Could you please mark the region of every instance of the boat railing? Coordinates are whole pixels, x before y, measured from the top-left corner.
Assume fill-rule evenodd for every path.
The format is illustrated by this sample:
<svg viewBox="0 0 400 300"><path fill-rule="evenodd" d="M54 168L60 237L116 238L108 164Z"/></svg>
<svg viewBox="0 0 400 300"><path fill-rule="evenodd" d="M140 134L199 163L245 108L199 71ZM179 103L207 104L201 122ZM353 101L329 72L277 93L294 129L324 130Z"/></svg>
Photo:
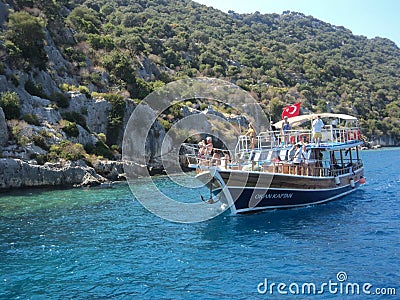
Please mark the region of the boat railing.
<svg viewBox="0 0 400 300"><path fill-rule="evenodd" d="M354 161L349 160L345 160L343 165L333 164L330 169L330 172L331 176L337 176L352 173L359 169L363 167L363 164L361 160L360 159L358 160L352 160Z"/></svg>
<svg viewBox="0 0 400 300"><path fill-rule="evenodd" d="M312 130L306 129L304 130L290 130L283 133L280 131L272 131L262 132L257 136L253 146L251 143L251 138L246 135L240 135L235 149L235 153L248 153L255 150L273 149L277 147L285 147L299 143L314 143ZM321 143L331 142L332 143L342 143L354 141L360 141L362 138L360 129L357 127L347 127L345 128L335 127L331 125L326 125L322 131L322 136Z"/></svg>
<svg viewBox="0 0 400 300"><path fill-rule="evenodd" d="M343 163L343 166L330 165L329 167L323 166L321 162L310 162L297 165L282 158L277 160L263 156L275 153L279 153L288 149L295 144L301 142L307 144L313 142L312 131L308 129L303 130L293 130L283 133L279 131L272 131L262 132L256 137L254 145L251 144L251 140L249 136L243 135L239 136L234 153L229 152L225 149L213 149L218 151L220 155L198 155L198 145L190 145L189 149L186 153L186 158L189 165L195 165L202 170L212 167L217 167L222 169L226 169L250 171L259 171L276 173L306 175L307 176L333 176L350 173L356 170L362 166L362 162L355 160ZM357 141L361 140L361 135L358 127L344 128L336 128L331 125L326 125L322 133L322 139L321 143L343 143Z"/></svg>
<svg viewBox="0 0 400 300"><path fill-rule="evenodd" d="M189 164L195 165L198 173L207 170L212 167L222 170L256 171L277 174L287 174L318 177L333 177L352 173L361 168L363 165L361 160L353 160L352 162L344 163L344 166L331 165L327 167L322 165L322 161L305 162L300 164L295 164L290 161L259 161L255 160L251 161L239 160L231 160L230 157L224 156L219 157L207 156L199 157L188 153L187 158Z"/></svg>
<svg viewBox="0 0 400 300"><path fill-rule="evenodd" d="M352 173L361 168L363 165L361 160L354 160L344 165L339 167L334 165L326 166L323 165L322 161L314 160L316 161L308 161L298 164L296 164L290 161L275 161L271 162L261 161L253 161L249 163L245 164L236 164L236 167L231 167L239 170L248 171L255 171L271 173L278 174L288 174L306 176L322 177L337 176Z"/></svg>
<svg viewBox="0 0 400 300"><path fill-rule="evenodd" d="M183 143L181 146L185 149L185 153L186 163L189 165L196 165L202 169L206 169L210 167L228 168L228 164L230 163L230 152L226 149L222 149L213 147L212 154L199 154L199 148L198 144L193 144Z"/></svg>

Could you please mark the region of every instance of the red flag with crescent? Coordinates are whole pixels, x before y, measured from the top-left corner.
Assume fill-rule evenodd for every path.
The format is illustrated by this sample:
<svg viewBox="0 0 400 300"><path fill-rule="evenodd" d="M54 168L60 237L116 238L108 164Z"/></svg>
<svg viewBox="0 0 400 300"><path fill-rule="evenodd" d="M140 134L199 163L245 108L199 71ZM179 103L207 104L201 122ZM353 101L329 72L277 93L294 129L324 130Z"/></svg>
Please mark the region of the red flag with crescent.
<svg viewBox="0 0 400 300"><path fill-rule="evenodd" d="M284 108L283 109L282 114L282 118L283 120L286 115L289 118L297 116L300 114L300 108L301 102L299 102L292 105L288 106Z"/></svg>

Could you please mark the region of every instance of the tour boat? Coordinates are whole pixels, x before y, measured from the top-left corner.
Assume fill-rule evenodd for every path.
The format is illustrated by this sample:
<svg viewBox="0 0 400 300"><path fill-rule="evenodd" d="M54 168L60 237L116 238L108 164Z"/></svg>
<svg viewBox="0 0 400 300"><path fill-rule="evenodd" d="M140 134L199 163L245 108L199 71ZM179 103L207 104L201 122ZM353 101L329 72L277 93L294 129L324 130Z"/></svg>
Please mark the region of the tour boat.
<svg viewBox="0 0 400 300"><path fill-rule="evenodd" d="M195 154L187 155L189 162L189 167L196 169L198 179L209 187L211 196L208 202L213 203L219 201L229 206L233 214L248 213L268 209L283 209L300 207L323 203L334 200L354 192L361 184L365 183L363 163L360 156L359 149L363 143L360 130L357 124L357 118L348 115L323 113L297 116L289 119L292 129L284 133L280 130L269 131L258 134L254 145L250 145L249 137L245 135L239 136L235 150L230 153L230 160L224 157L217 159L210 157L199 157ZM319 115L326 124L322 132L322 139L316 143L313 139L310 123ZM283 120L274 124L272 128L281 129ZM293 157L297 148L297 157Z"/></svg>

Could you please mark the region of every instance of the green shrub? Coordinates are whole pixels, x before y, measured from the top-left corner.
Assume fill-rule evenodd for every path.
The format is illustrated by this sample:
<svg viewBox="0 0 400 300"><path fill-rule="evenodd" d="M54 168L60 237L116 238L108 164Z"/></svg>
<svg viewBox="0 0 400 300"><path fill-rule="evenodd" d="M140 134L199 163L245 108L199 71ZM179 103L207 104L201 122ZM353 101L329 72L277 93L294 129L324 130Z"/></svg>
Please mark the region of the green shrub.
<svg viewBox="0 0 400 300"><path fill-rule="evenodd" d="M40 123L37 115L33 114L26 114L23 116L23 120L32 125L39 126L40 126Z"/></svg>
<svg viewBox="0 0 400 300"><path fill-rule="evenodd" d="M44 165L48 160L48 155L46 154L40 154L34 153L30 155L30 159L35 159L39 165Z"/></svg>
<svg viewBox="0 0 400 300"><path fill-rule="evenodd" d="M111 146L111 150L119 152L120 151L120 147L117 145L115 144Z"/></svg>
<svg viewBox="0 0 400 300"><path fill-rule="evenodd" d="M34 96L37 96L41 98L47 98L47 95L44 94L42 87L40 84L35 85L35 84L33 81L29 80L25 83L25 90L30 94Z"/></svg>
<svg viewBox="0 0 400 300"><path fill-rule="evenodd" d="M84 52L81 51L73 48L74 47L69 47L64 49L64 53L69 57L71 61L78 62L78 63L85 62L87 58Z"/></svg>
<svg viewBox="0 0 400 300"><path fill-rule="evenodd" d="M85 117L79 113L75 111L70 111L72 112L67 112L62 114L62 117L66 120L78 124L87 130L89 130L87 126Z"/></svg>
<svg viewBox="0 0 400 300"><path fill-rule="evenodd" d="M92 154L87 154L84 159L87 165L91 167L93 167L95 165L99 158L96 155Z"/></svg>
<svg viewBox="0 0 400 300"><path fill-rule="evenodd" d="M83 6L76 6L68 16L67 20L77 31L81 31L87 33L99 34L99 28L101 28L101 22L99 14L94 10L90 8Z"/></svg>
<svg viewBox="0 0 400 300"><path fill-rule="evenodd" d="M98 72L93 72L88 75L88 80L96 86L96 87L101 88L104 86L104 82L102 82L102 77L100 73ZM93 97L93 92L92 95Z"/></svg>
<svg viewBox="0 0 400 300"><path fill-rule="evenodd" d="M70 101L70 97L67 95L63 93L54 93L49 97L52 101L56 102L57 106L61 108L65 108L69 107Z"/></svg>
<svg viewBox="0 0 400 300"><path fill-rule="evenodd" d="M160 118L157 119L159 123L163 126L166 131L167 131L172 127L172 123L170 121Z"/></svg>
<svg viewBox="0 0 400 300"><path fill-rule="evenodd" d="M19 119L21 112L20 98L19 97L17 93L13 92L5 92L0 95L0 106L3 109L6 119L10 120L11 119Z"/></svg>
<svg viewBox="0 0 400 300"><path fill-rule="evenodd" d="M59 87L61 91L66 92L70 91L70 86L66 83L61 83Z"/></svg>
<svg viewBox="0 0 400 300"><path fill-rule="evenodd" d="M97 136L100 141L104 143L106 143L107 139L106 135L103 133L99 133Z"/></svg>
<svg viewBox="0 0 400 300"><path fill-rule="evenodd" d="M75 122L71 122L67 120L62 120L60 121L61 129L70 137L78 137L79 135L79 130L76 123Z"/></svg>
<svg viewBox="0 0 400 300"><path fill-rule="evenodd" d="M103 97L108 101L109 101L112 106L112 108L110 112L108 117L109 123L108 122L107 132L115 132L119 131L122 125L126 107L126 103L124 98L120 95L116 94L107 94ZM109 144L113 144L116 142L117 134L114 135L110 136L109 136L108 140Z"/></svg>
<svg viewBox="0 0 400 300"><path fill-rule="evenodd" d="M48 161L47 159L47 155L45 154L37 154L36 159L36 160L39 165L43 165Z"/></svg>
<svg viewBox="0 0 400 300"><path fill-rule="evenodd" d="M6 40L4 43L4 47L6 50L6 51L10 57L11 58L15 60L20 59L22 54L22 52L21 50L16 44L9 40Z"/></svg>
<svg viewBox="0 0 400 300"><path fill-rule="evenodd" d="M11 54L13 57L16 53L20 57L24 58L29 61L35 66L36 66L43 70L48 59L44 49L45 41L45 34L44 30L45 26L43 18L35 17L24 11L19 11L21 12L10 13L7 25L7 29L5 32L5 38L8 43L8 49L12 50ZM12 43L13 47L9 47Z"/></svg>
<svg viewBox="0 0 400 300"><path fill-rule="evenodd" d="M79 92L86 95L87 98L90 99L92 97L90 92L88 88L85 86L79 86L78 89Z"/></svg>
<svg viewBox="0 0 400 300"><path fill-rule="evenodd" d="M75 161L81 159L83 159L87 154L82 144L74 143L64 140L58 145L54 144L50 147L50 151L49 156L53 159L61 158L63 159Z"/></svg>
<svg viewBox="0 0 400 300"><path fill-rule="evenodd" d="M47 144L43 136L41 135L34 135L33 134L32 139L35 145L47 151L51 148L47 145Z"/></svg>
<svg viewBox="0 0 400 300"><path fill-rule="evenodd" d="M98 156L102 156L109 159L113 159L114 157L114 156L111 150L105 143L100 140L95 144L93 151L93 154L95 154Z"/></svg>
<svg viewBox="0 0 400 300"><path fill-rule="evenodd" d="M54 134L53 133L48 131L44 129L40 129L39 132L39 134L45 138L53 138L54 136Z"/></svg>
<svg viewBox="0 0 400 300"><path fill-rule="evenodd" d="M17 87L19 86L19 76L16 74L12 74L10 79L14 86Z"/></svg>

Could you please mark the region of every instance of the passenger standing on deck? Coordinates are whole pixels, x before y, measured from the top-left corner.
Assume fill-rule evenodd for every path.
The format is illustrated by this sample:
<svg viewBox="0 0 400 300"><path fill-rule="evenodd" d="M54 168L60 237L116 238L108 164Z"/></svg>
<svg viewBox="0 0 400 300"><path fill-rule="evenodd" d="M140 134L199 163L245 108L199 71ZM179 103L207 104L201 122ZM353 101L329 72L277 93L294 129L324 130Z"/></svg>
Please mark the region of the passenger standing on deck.
<svg viewBox="0 0 400 300"><path fill-rule="evenodd" d="M203 141L199 142L198 146L199 148L198 153L198 157L200 158L204 158L206 154L207 148L205 140L201 140Z"/></svg>
<svg viewBox="0 0 400 300"><path fill-rule="evenodd" d="M305 159L303 152L303 148L301 144L296 144L295 147L296 151L294 156L293 159L293 163L296 164L300 164L304 162L304 157Z"/></svg>
<svg viewBox="0 0 400 300"><path fill-rule="evenodd" d="M249 126L247 131L245 135L250 137L250 145L252 150L254 149L256 138L256 131L253 125L251 124L253 123L249 123Z"/></svg>
<svg viewBox="0 0 400 300"><path fill-rule="evenodd" d="M225 151L223 152L224 156L224 166L226 170L228 167L229 162L230 164L230 157L228 151Z"/></svg>
<svg viewBox="0 0 400 300"><path fill-rule="evenodd" d="M322 120L320 114L319 116L318 114L317 119L314 120L312 124L313 136L314 140L318 147L321 141L322 137L322 128L324 128L324 124Z"/></svg>
<svg viewBox="0 0 400 300"><path fill-rule="evenodd" d="M288 116L285 116L284 118L284 122L282 126L282 129L284 137L284 144L286 147L289 143L289 131L291 130L291 126L288 120Z"/></svg>
<svg viewBox="0 0 400 300"><path fill-rule="evenodd" d="M212 139L209 135L206 139L206 154L207 156L211 156L213 148Z"/></svg>

